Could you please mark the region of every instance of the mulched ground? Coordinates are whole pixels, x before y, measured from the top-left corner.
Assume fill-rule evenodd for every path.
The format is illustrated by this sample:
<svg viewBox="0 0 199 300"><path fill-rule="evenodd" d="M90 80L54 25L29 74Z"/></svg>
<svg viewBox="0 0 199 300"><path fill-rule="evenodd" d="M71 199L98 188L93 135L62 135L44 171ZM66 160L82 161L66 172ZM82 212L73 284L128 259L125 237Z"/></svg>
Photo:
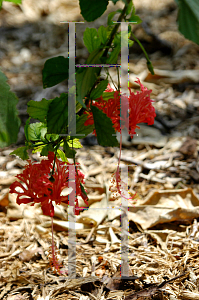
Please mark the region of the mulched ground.
<svg viewBox="0 0 199 300"><path fill-rule="evenodd" d="M58 0L50 1L42 0L34 4L29 0L25 0L20 8L6 2L1 11L1 66L7 77L12 89L19 97L18 109L22 124L17 145L0 150L0 299L12 300L33 299L123 299L199 299L198 237L199 199L198 127L199 121L198 111L199 105L199 47L186 39L178 33L176 23L177 11L174 1L134 1L138 13L145 21L144 25L135 26L134 31L146 48L154 65L156 74L153 78L147 70L145 59L136 44L130 51L130 86L136 90L135 80L138 76L144 85L151 90L157 115L154 126L142 126L132 141L123 132L123 144L121 170L126 170L128 165L129 192L136 193L135 199L129 202L127 242L129 253L129 278L120 277L122 227L121 226L121 199L110 192L111 176L116 171L119 149L94 145L96 141L90 138L83 142L85 146L77 151L77 159L86 178L85 186L89 196L89 208L77 217L76 230L76 278L69 278L67 274L68 264L68 221L67 208L60 206L55 207L54 228L54 236L59 260L62 265L62 275L53 272L50 266L51 222L49 217L43 215L39 206L17 205L15 195L8 193L10 184L15 180L14 176L23 171L25 162L8 154L24 142L23 126L28 116L26 112L27 102L32 99L40 101L43 97L50 99L68 90L64 84L46 90L42 90L41 73L45 59L54 56L67 54L66 28L58 22L62 20L81 20L79 14L78 1ZM87 54L83 47L81 38L82 28L77 35L77 62L82 64ZM30 157L39 162L40 156L35 154ZM105 18L95 24L105 24Z"/></svg>

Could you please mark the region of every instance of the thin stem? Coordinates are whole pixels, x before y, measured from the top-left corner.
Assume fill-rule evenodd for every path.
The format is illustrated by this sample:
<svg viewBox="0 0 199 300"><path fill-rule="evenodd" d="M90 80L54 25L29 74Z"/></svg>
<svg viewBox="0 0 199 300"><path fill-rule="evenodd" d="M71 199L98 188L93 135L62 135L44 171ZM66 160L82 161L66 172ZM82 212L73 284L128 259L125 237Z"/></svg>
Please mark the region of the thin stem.
<svg viewBox="0 0 199 300"><path fill-rule="evenodd" d="M76 163L75 154L73 158L74 166ZM74 150L73 142L73 138L72 141L72 150Z"/></svg>
<svg viewBox="0 0 199 300"><path fill-rule="evenodd" d="M121 196L122 194L121 190L120 192L120 187L119 185L120 181L119 168L121 157L122 141L122 130L120 133L120 148L118 162L117 169L115 175L116 173L116 183L117 189L120 194Z"/></svg>
<svg viewBox="0 0 199 300"><path fill-rule="evenodd" d="M117 23L114 27L108 40L104 47L105 49L104 53L103 53L102 57L107 57L108 51L111 46L112 43L116 33L120 25L120 23L125 16L128 6L128 5L131 1L132 0L127 0L127 6L125 3L125 6L122 11L117 21ZM82 107L78 113L79 116L82 115L85 110L86 109ZM89 95L91 92L90 90L90 92L87 96L85 103L87 106L89 99ZM96 80L91 89L91 90L95 87L97 80Z"/></svg>
<svg viewBox="0 0 199 300"><path fill-rule="evenodd" d="M108 68L106 68L106 72L108 77L109 77L112 82L112 83L114 86L116 90L117 88L112 78L112 77L108 71Z"/></svg>
<svg viewBox="0 0 199 300"><path fill-rule="evenodd" d="M53 176L55 168L56 156L57 149L56 149L53 163L53 168L52 169L51 176Z"/></svg>
<svg viewBox="0 0 199 300"><path fill-rule="evenodd" d="M121 159L121 155L122 145L122 132L121 130L120 137L120 148L118 161L118 165L117 169L118 171L119 167Z"/></svg>
<svg viewBox="0 0 199 300"><path fill-rule="evenodd" d="M131 197L126 197L124 192L124 195L121 190L121 187L124 186L125 183L121 181L119 171L119 167L121 159L122 142L122 131L120 134L120 150L119 154L118 163L116 174L116 186L118 191L121 196L127 200L133 199L136 196L134 195ZM127 187L127 192L128 190L128 185Z"/></svg>
<svg viewBox="0 0 199 300"><path fill-rule="evenodd" d="M147 62L151 64L151 62L146 51L141 43L131 31L131 33L134 39L139 45L143 52L146 58Z"/></svg>
<svg viewBox="0 0 199 300"><path fill-rule="evenodd" d="M124 17L126 13L128 7L128 3L129 4L131 0L127 0L127 6L126 4L122 11L117 21L117 23L114 27L112 31L109 39L105 46L106 47L107 47L104 52L103 57L106 57L109 49L111 46L113 40L118 29L120 25L120 23Z"/></svg>
<svg viewBox="0 0 199 300"><path fill-rule="evenodd" d="M119 69L120 68L116 67L118 80L118 91L120 88L120 78Z"/></svg>
<svg viewBox="0 0 199 300"><path fill-rule="evenodd" d="M54 240L53 227L53 215L51 218L51 223L52 239L52 244L51 248L52 252L52 257L50 258L51 262L51 266L52 270L60 274L63 274L63 270L62 272L60 269L62 266L59 262L57 258L56 249Z"/></svg>
<svg viewBox="0 0 199 300"><path fill-rule="evenodd" d="M54 262L56 258L55 255L55 248L54 241L53 226L53 217L51 217L51 224L52 238L52 261Z"/></svg>
<svg viewBox="0 0 199 300"><path fill-rule="evenodd" d="M75 175L75 185L76 183L76 179L78 176L78 171L76 165L76 161L75 156L74 154L73 161L75 168L75 170L77 177ZM72 150L74 150L73 143L73 139L72 142Z"/></svg>
<svg viewBox="0 0 199 300"><path fill-rule="evenodd" d="M55 154L53 164L52 173L51 171L51 176L53 176L55 170L55 166L56 158L57 151L60 145L60 142L59 142L55 149Z"/></svg>

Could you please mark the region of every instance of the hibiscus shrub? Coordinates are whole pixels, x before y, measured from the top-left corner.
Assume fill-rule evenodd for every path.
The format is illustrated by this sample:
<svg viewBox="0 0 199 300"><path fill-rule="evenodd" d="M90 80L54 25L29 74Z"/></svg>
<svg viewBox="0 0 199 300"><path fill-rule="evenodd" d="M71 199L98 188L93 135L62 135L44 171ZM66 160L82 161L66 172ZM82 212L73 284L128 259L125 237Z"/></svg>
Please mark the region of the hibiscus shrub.
<svg viewBox="0 0 199 300"><path fill-rule="evenodd" d="M108 82L109 74L107 69L107 78L100 80L101 69L100 64L116 64L121 50L121 38L127 37L129 46L134 45L130 39L131 33L131 25L127 36L119 31L120 21L126 21L140 24L140 18L136 15L132 0L122 0L125 8L110 13L108 17L108 27L100 26L99 30L87 28L84 33L84 42L90 53L85 64L98 64L99 67L78 68L75 75L76 79L76 86L72 87L68 93L62 93L59 97L49 100L43 98L40 102L28 101L28 112L30 117L25 126L26 144L11 153L29 161L21 175L17 175L18 180L11 185L10 192L17 194L17 204L40 203L44 214L50 216L53 220L54 212L53 203L72 205L69 199L73 199L74 213L79 214L78 200L79 195L88 206L88 199L84 184L84 176L80 170L80 166L75 159L76 149L83 147L78 139L93 132L97 137L99 144L103 146L119 146L116 136L117 131L122 137L122 129L126 126L132 138L139 123L153 124L156 114L150 97L151 91L144 87L138 78L136 82L140 85L141 91L134 93L129 89L130 95L121 94L120 89L114 90ZM46 88L58 84L69 77L69 58L59 56L46 61L43 71L43 86ZM92 21L99 17L106 9L108 1L103 1L104 7L100 1L80 0L81 12L86 21ZM122 191L123 184L120 178L119 171L120 157L117 169L112 180L112 190L116 191L127 199L132 199L134 196ZM28 158L28 149L34 153L39 151L41 156L48 157L39 162L31 162ZM53 237L53 225L52 228L52 265L60 273L60 268L57 260ZM77 86L74 115L70 112L68 100L70 95ZM144 52L149 70L153 73L152 65L145 50ZM113 23L112 19L114 15L119 13L118 22ZM75 125L75 136L70 128L71 124ZM36 119L40 122L30 123L30 118ZM70 184L70 178L75 179L75 185ZM69 163L68 158L73 159L73 163ZM120 137L120 156L122 144ZM120 87L119 81L116 86ZM75 82L73 75L72 81Z"/></svg>

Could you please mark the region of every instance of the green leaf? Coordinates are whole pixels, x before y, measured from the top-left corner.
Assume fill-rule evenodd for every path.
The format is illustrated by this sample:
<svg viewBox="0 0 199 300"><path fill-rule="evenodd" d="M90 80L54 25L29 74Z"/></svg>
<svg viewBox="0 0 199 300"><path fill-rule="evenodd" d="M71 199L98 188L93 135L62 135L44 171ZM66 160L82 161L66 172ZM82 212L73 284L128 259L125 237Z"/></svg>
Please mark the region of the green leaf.
<svg viewBox="0 0 199 300"><path fill-rule="evenodd" d="M100 59L103 53L103 50L95 49L89 56L87 60L86 59L86 64L98 64L100 63Z"/></svg>
<svg viewBox="0 0 199 300"><path fill-rule="evenodd" d="M115 5L119 0L112 0L112 1Z"/></svg>
<svg viewBox="0 0 199 300"><path fill-rule="evenodd" d="M21 0L5 0L3 1L13 2L15 4L21 4ZM3 0L0 0L0 10L2 7Z"/></svg>
<svg viewBox="0 0 199 300"><path fill-rule="evenodd" d="M113 21L112 20L115 14L119 12L118 11L114 11L108 14L108 19L107 24L110 25L108 26L113 25Z"/></svg>
<svg viewBox="0 0 199 300"><path fill-rule="evenodd" d="M68 162L68 160L64 152L60 149L58 149L57 152L57 156L59 159L60 157L63 162Z"/></svg>
<svg viewBox="0 0 199 300"><path fill-rule="evenodd" d="M18 112L16 108L17 102L18 104L18 99L14 93L10 91L10 87L7 83L7 79L5 75L0 71L0 125L0 147L5 147L10 145L11 144L16 143L18 135L20 124L20 120L18 116Z"/></svg>
<svg viewBox="0 0 199 300"><path fill-rule="evenodd" d="M196 43L199 44L199 1L197 0L176 0L177 3L179 8L177 21L179 30L187 39L191 40Z"/></svg>
<svg viewBox="0 0 199 300"><path fill-rule="evenodd" d="M27 141L29 142L28 135L28 129L31 117L29 117L26 122L25 127L24 125L24 130L25 136Z"/></svg>
<svg viewBox="0 0 199 300"><path fill-rule="evenodd" d="M88 197L84 187L80 181L80 185L81 191L86 197ZM88 199L87 198L87 200L88 200Z"/></svg>
<svg viewBox="0 0 199 300"><path fill-rule="evenodd" d="M126 46L128 42L128 46L131 47L134 43L134 41L130 40L131 32L129 32L123 31L116 34L113 41L115 49L111 52L111 54L108 60L109 63L117 63L118 56L121 50L121 47Z"/></svg>
<svg viewBox="0 0 199 300"><path fill-rule="evenodd" d="M77 101L85 108L86 108L85 103L84 105L83 99L87 96L94 84L100 73L101 68L95 67L86 67L82 68L79 68L77 73L76 76L77 96ZM98 49L95 49L89 56L86 62L86 64L98 64L100 63L100 59L103 53L103 50L99 51Z"/></svg>
<svg viewBox="0 0 199 300"><path fill-rule="evenodd" d="M134 41L130 40L131 35L131 31L130 31L127 33L126 31L122 31L120 34L121 43L121 47L126 46L127 42L130 48L134 43Z"/></svg>
<svg viewBox="0 0 199 300"><path fill-rule="evenodd" d="M77 99L79 102L89 93L95 82L96 81L99 74L99 68L92 67L89 67L85 68L83 73L81 73L81 79L78 73L77 76L77 82L79 83L77 86Z"/></svg>
<svg viewBox="0 0 199 300"><path fill-rule="evenodd" d="M33 148L32 153L40 152L40 155L43 156L48 156L48 153L49 151L54 152L54 148L53 148L52 144L44 144L40 142L36 142L35 145L34 150Z"/></svg>
<svg viewBox="0 0 199 300"><path fill-rule="evenodd" d="M107 101L112 98L114 98L114 95L115 91L111 91L113 92L105 92L102 94L103 100Z"/></svg>
<svg viewBox="0 0 199 300"><path fill-rule="evenodd" d="M90 91L94 84L100 72L100 68L92 67L87 67L89 68L84 68L84 70L82 73L78 73L76 77L77 81L77 100L85 109L86 107L84 103L83 100Z"/></svg>
<svg viewBox="0 0 199 300"><path fill-rule="evenodd" d="M86 28L86 30L84 32L83 39L84 43L87 48L90 54L92 52L100 46L101 42L99 38L97 30L94 28Z"/></svg>
<svg viewBox="0 0 199 300"><path fill-rule="evenodd" d="M29 124L27 132L27 140L30 141L40 141L42 137L43 139L44 133L45 132L47 131L46 126L44 123L38 122L36 123Z"/></svg>
<svg viewBox="0 0 199 300"><path fill-rule="evenodd" d="M118 57L120 53L121 49L121 45L119 43L112 51L107 61L107 64L116 64L118 59Z"/></svg>
<svg viewBox="0 0 199 300"><path fill-rule="evenodd" d="M139 16L135 14L135 7L132 2L129 3L131 3L127 10L127 15L131 13L130 17L126 19L128 20L127 21L138 24L140 24L142 21Z"/></svg>
<svg viewBox="0 0 199 300"><path fill-rule="evenodd" d="M79 0L80 5L81 13L85 20L89 22L93 21L98 18L104 13L107 8L108 2L108 0Z"/></svg>
<svg viewBox="0 0 199 300"><path fill-rule="evenodd" d="M47 145L46 145L40 142L36 142L34 145L34 147L32 151L33 154L37 152L40 152L41 153L43 148L46 146L49 146Z"/></svg>
<svg viewBox="0 0 199 300"><path fill-rule="evenodd" d="M47 144L49 145L44 145L40 151L36 151L41 153L39 154L42 156L48 156L49 151L50 152L54 152L54 149L51 144Z"/></svg>
<svg viewBox="0 0 199 300"><path fill-rule="evenodd" d="M64 147L65 154L67 158L74 158L76 153L76 151L70 148L66 140L64 143L63 149Z"/></svg>
<svg viewBox="0 0 199 300"><path fill-rule="evenodd" d="M155 74L154 71L153 66L151 62L152 61L147 61L147 67L151 74L154 75Z"/></svg>
<svg viewBox="0 0 199 300"><path fill-rule="evenodd" d="M94 125L92 125L84 126L84 122L85 123L87 119L87 115L85 114L84 114L79 117L80 116L77 116L76 127L76 134L78 134L80 135L75 137L79 138L83 138L87 136L88 134L92 133L94 129ZM83 133L86 136L82 136Z"/></svg>
<svg viewBox="0 0 199 300"><path fill-rule="evenodd" d="M3 0L6 1L11 2L15 4L21 4L22 2L22 0Z"/></svg>
<svg viewBox="0 0 199 300"><path fill-rule="evenodd" d="M107 40L107 30L103 25L99 27L98 32L99 38L102 44L105 44Z"/></svg>
<svg viewBox="0 0 199 300"><path fill-rule="evenodd" d="M126 15L130 14L131 10L132 10L133 6L132 0L131 0L129 4L128 3L128 7L126 11Z"/></svg>
<svg viewBox="0 0 199 300"><path fill-rule="evenodd" d="M76 102L76 114L82 107L82 105L78 102Z"/></svg>
<svg viewBox="0 0 199 300"><path fill-rule="evenodd" d="M126 43L128 46L129 38L129 33L126 31L122 31L120 35L121 39L121 47L126 46Z"/></svg>
<svg viewBox="0 0 199 300"><path fill-rule="evenodd" d="M96 107L95 106L91 106L91 108L93 115L95 126L97 137L98 143L103 146L110 146L114 147L118 146L118 142L115 135L115 131L113 127L113 124L110 118L107 117L107 115Z"/></svg>
<svg viewBox="0 0 199 300"><path fill-rule="evenodd" d="M128 41L129 45L129 48L133 46L134 43L135 42L129 39Z"/></svg>
<svg viewBox="0 0 199 300"><path fill-rule="evenodd" d="M57 97L53 99L49 106L49 108L47 116L47 121L48 133L55 133L59 134L63 131L61 130L68 125L68 95L64 93L62 93L60 97Z"/></svg>
<svg viewBox="0 0 199 300"><path fill-rule="evenodd" d="M45 140L46 140L50 142L55 142L59 137L59 135L57 134L45 134Z"/></svg>
<svg viewBox="0 0 199 300"><path fill-rule="evenodd" d="M137 15L132 14L128 20L130 22L138 24L142 23L142 22L141 18Z"/></svg>
<svg viewBox="0 0 199 300"><path fill-rule="evenodd" d="M9 154L11 155L15 155L19 157L23 160L27 160L29 157L27 151L28 148L25 146L21 147L20 147L15 150Z"/></svg>
<svg viewBox="0 0 199 300"><path fill-rule="evenodd" d="M5 0L3 1L11 2L15 4L19 4L18 5L22 3L22 0ZM0 0L0 10L2 7L3 0Z"/></svg>
<svg viewBox="0 0 199 300"><path fill-rule="evenodd" d="M83 147L78 138L74 138L74 139L69 138L67 141L67 142L70 148L71 147L72 148L73 147L77 149L82 148Z"/></svg>
<svg viewBox="0 0 199 300"><path fill-rule="evenodd" d="M98 86L93 90L92 91L90 97L92 99L96 99L100 97L105 89L106 89L108 84L108 80L107 79L102 81L98 84Z"/></svg>
<svg viewBox="0 0 199 300"><path fill-rule="evenodd" d="M117 47L119 44L121 48L121 33L119 32L117 33L116 33L113 41L114 47Z"/></svg>
<svg viewBox="0 0 199 300"><path fill-rule="evenodd" d="M43 78L43 88L46 88L54 86L59 83L66 79L68 79L69 59L62 56L58 56L47 60L44 65L44 68L42 72Z"/></svg>
<svg viewBox="0 0 199 300"><path fill-rule="evenodd" d="M46 118L49 106L52 101L53 100L46 100L44 97L40 102L32 100L27 103L28 108L27 111L30 117L35 118L33 119L38 119L39 121L44 122L46 121Z"/></svg>

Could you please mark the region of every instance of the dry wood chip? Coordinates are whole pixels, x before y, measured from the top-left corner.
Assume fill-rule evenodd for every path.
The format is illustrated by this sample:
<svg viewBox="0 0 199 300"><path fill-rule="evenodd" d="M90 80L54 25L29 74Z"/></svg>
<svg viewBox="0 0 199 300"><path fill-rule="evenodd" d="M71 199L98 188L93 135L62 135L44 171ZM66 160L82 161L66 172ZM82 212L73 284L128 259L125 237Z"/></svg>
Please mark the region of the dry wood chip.
<svg viewBox="0 0 199 300"><path fill-rule="evenodd" d="M20 159L15 159L11 161L9 161L6 165L6 169L9 170L10 170L17 166L21 167L25 167L23 166L27 165L27 162ZM19 170L20 172L20 169Z"/></svg>
<svg viewBox="0 0 199 300"><path fill-rule="evenodd" d="M185 155L190 156L191 156L195 153L197 145L197 140L195 139L193 139L189 137L187 137L187 138L180 148L179 147L179 152L180 152Z"/></svg>
<svg viewBox="0 0 199 300"><path fill-rule="evenodd" d="M192 82L196 82L196 79L199 75L199 71L197 70L177 70L173 71L165 70L161 70L155 69L155 76L152 77L149 72L148 78L146 78L147 81L149 78L156 82L159 81L167 83L180 83L186 81Z"/></svg>
<svg viewBox="0 0 199 300"><path fill-rule="evenodd" d="M2 166L7 160L8 159L4 156L0 156L0 164L1 168Z"/></svg>
<svg viewBox="0 0 199 300"><path fill-rule="evenodd" d="M7 177L9 178L0 178L0 185L9 185L7 186L11 185L15 180L16 182L16 177L12 176Z"/></svg>
<svg viewBox="0 0 199 300"><path fill-rule="evenodd" d="M1 191L0 198L0 207L7 207L9 204L8 191L9 190L5 189Z"/></svg>
<svg viewBox="0 0 199 300"><path fill-rule="evenodd" d="M180 295L179 295L181 299L190 300L199 300L199 293L196 293L188 291L185 290L185 291L180 292Z"/></svg>
<svg viewBox="0 0 199 300"><path fill-rule="evenodd" d="M93 176L98 175L96 174L101 174L104 170L103 166L99 166L94 168L91 166L90 171L89 169L86 175L87 175L87 178Z"/></svg>
<svg viewBox="0 0 199 300"><path fill-rule="evenodd" d="M10 291L12 287L12 283L7 283L4 288L3 290L0 294L0 298L3 299L4 295L5 295Z"/></svg>
<svg viewBox="0 0 199 300"><path fill-rule="evenodd" d="M99 281L99 278L95 276L92 276L84 278L71 279L67 279L65 283L63 284L59 284L59 287L54 288L53 291L53 296L55 296L59 293L68 290L73 290L83 285L83 284L90 283L97 281Z"/></svg>

